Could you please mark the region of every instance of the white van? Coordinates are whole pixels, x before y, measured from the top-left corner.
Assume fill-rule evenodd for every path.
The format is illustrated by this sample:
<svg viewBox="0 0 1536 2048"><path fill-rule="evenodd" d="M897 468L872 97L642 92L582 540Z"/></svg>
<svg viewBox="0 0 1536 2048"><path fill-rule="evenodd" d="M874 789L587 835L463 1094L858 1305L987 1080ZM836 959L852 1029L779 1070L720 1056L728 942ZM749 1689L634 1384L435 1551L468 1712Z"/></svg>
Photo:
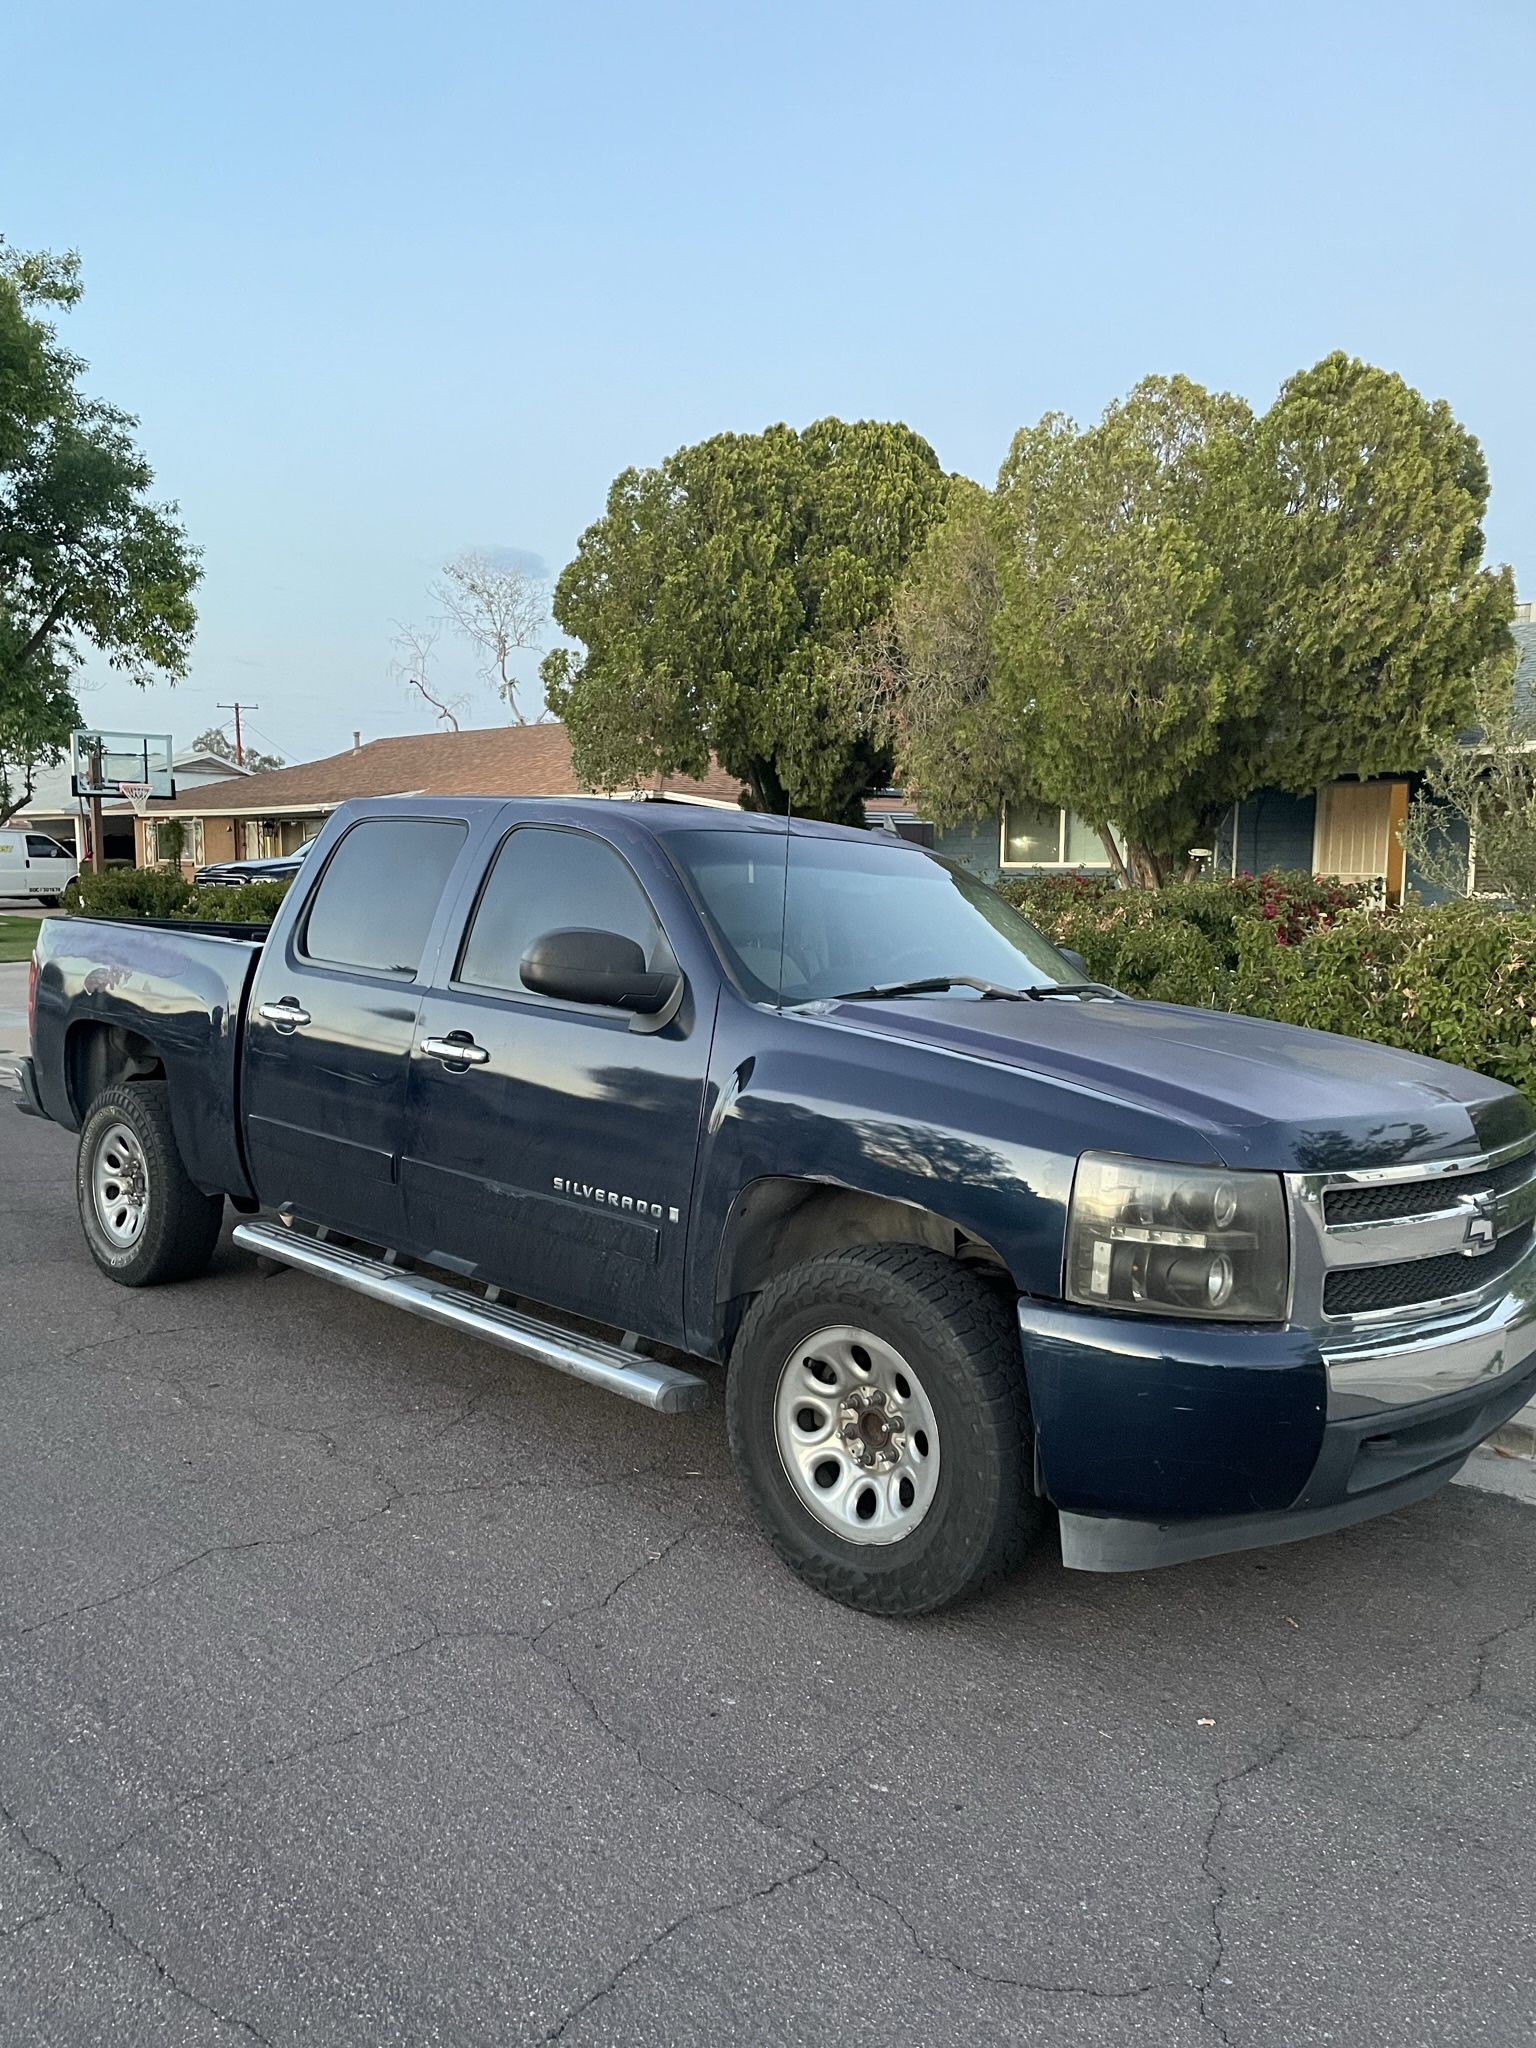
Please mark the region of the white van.
<svg viewBox="0 0 1536 2048"><path fill-rule="evenodd" d="M68 883L78 875L78 861L65 847L44 834L14 825L0 825L0 899L25 897L51 904L59 899Z"/></svg>

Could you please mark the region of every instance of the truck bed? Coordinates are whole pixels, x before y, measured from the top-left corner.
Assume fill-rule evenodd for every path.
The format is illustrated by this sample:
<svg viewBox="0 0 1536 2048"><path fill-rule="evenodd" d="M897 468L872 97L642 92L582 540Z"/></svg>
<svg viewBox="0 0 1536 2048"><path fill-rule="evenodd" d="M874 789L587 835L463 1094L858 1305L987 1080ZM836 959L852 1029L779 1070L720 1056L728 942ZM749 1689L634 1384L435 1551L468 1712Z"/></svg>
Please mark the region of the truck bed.
<svg viewBox="0 0 1536 2048"><path fill-rule="evenodd" d="M89 1079L93 1049L115 1034L128 1034L164 1067L178 1144L192 1178L207 1190L248 1191L237 1116L231 1113L238 1100L240 1035L246 1000L267 928L174 920L97 918L68 915L45 917L38 935L33 1050L36 1087L48 1116L74 1130L93 1092Z"/></svg>

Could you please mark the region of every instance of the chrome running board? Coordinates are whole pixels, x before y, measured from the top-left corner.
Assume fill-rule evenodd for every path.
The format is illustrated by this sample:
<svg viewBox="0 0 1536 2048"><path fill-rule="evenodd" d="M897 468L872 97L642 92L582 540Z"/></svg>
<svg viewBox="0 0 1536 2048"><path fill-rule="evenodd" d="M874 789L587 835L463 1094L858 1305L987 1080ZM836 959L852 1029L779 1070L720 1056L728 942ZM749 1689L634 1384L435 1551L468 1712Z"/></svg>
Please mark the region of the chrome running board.
<svg viewBox="0 0 1536 2048"><path fill-rule="evenodd" d="M487 1341L660 1412L677 1413L700 1408L708 1399L708 1383L701 1377L638 1353L549 1323L470 1294L445 1282L263 1220L238 1223L232 1241L247 1251L335 1283L370 1298Z"/></svg>

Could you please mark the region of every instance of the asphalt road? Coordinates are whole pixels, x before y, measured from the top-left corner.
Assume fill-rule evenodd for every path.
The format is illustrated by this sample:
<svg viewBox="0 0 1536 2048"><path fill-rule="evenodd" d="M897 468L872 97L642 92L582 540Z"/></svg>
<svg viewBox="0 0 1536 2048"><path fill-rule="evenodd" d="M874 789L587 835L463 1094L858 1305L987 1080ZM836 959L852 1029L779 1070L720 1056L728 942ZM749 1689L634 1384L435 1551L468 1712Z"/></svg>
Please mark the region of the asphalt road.
<svg viewBox="0 0 1536 2048"><path fill-rule="evenodd" d="M1133 1578L1068 1576L1048 1554L986 1605L916 1625L863 1620L801 1591L749 1528L728 1471L719 1417L662 1419L290 1274L267 1279L227 1247L204 1283L132 1295L95 1276L72 1214L70 1140L0 1099L0 2043L101 2044L683 2043L1038 2043L1065 2048L1526 2045L1536 2033L1536 1840L1530 1796L1536 1673L1536 1515L1514 1501L1459 1487L1394 1519L1296 1548Z"/></svg>

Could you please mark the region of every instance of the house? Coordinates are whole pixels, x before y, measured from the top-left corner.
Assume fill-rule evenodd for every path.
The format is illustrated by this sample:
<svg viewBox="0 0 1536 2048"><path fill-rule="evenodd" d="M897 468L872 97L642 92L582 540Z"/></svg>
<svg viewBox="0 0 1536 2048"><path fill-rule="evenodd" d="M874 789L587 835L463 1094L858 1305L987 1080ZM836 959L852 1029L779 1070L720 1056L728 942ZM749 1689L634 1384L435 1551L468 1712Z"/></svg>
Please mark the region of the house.
<svg viewBox="0 0 1536 2048"><path fill-rule="evenodd" d="M1214 872L1235 874L1281 868L1377 885L1386 901L1399 902L1408 887L1428 897L1435 893L1407 869L1398 833L1421 773L1365 779L1343 778L1303 795L1268 787L1234 805L1215 836L1211 862ZM1067 810L1030 801L1009 803L993 816L931 832L934 849L995 880L999 875L1035 873L1108 874L1112 865L1097 832ZM1536 697L1536 603L1517 604L1513 633L1519 653L1516 688L1528 701ZM888 795L884 800L897 829L910 835L921 811Z"/></svg>
<svg viewBox="0 0 1536 2048"><path fill-rule="evenodd" d="M333 756L183 790L170 803L158 804L137 827L139 865L155 864L162 856L164 820L173 819L184 825L179 858L186 869L223 860L271 857L288 853L317 835L331 811L350 798L395 795L549 796L585 793L572 771L570 741L564 725L547 723L453 732L435 732L363 742L356 733L351 749ZM735 805L742 785L715 767L703 781L673 776L664 784L670 792Z"/></svg>
<svg viewBox="0 0 1536 2048"><path fill-rule="evenodd" d="M87 846L88 822L85 803L71 792L71 772L67 760L57 767L39 771L32 797L17 815L17 821L62 843L83 862ZM174 753L172 769L179 795L213 783L248 775L249 771L205 750L189 748ZM102 810L104 859L109 863L138 863L140 858L132 808L127 799L103 799Z"/></svg>

